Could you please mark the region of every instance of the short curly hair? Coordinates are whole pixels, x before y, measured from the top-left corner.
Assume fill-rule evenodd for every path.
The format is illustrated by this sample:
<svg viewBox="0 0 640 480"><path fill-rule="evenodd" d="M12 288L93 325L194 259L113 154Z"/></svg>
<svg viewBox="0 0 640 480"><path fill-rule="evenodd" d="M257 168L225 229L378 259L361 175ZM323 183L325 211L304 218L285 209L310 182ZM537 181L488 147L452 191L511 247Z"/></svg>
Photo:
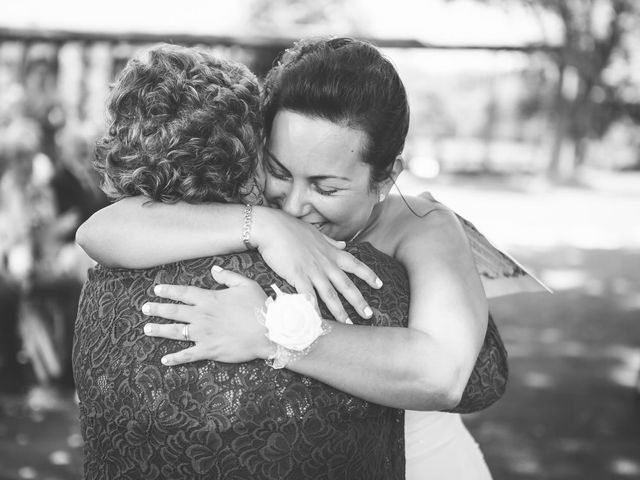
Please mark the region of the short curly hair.
<svg viewBox="0 0 640 480"><path fill-rule="evenodd" d="M217 58L201 49L162 44L149 49L129 61L114 83L107 101L108 131L96 143L94 166L101 175L103 190L112 201L131 196L143 195L151 200L169 203L184 201L191 203L214 202L237 202L251 189L262 141L262 124L260 108L260 88L256 77L242 64Z"/></svg>

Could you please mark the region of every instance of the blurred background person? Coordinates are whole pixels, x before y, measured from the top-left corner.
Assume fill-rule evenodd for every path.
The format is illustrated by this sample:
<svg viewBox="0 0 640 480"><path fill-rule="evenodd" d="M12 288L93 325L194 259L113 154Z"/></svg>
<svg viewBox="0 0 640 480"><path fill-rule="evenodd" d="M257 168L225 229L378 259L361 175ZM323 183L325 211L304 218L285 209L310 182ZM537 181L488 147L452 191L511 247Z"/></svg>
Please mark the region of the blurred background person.
<svg viewBox="0 0 640 480"><path fill-rule="evenodd" d="M0 181L0 253L2 260L2 303L2 327L5 332L0 353L3 365L0 371L5 385L9 388L17 388L20 374L17 361L17 354L19 349L18 332L18 314L23 292L28 287L31 274L35 266L38 234L46 223L54 217L51 193L43 179L42 169L46 169L46 159L39 155L40 141L40 130L36 122L26 118L17 117L2 129L0 144L0 165L4 166Z"/></svg>
<svg viewBox="0 0 640 480"><path fill-rule="evenodd" d="M52 66L43 60L38 49L25 59L25 85L14 85L8 108L0 117L0 161L2 165L0 183L0 257L2 261L2 292L0 299L5 306L1 313L7 333L0 348L2 388L10 390L21 389L31 377L40 382L59 381L71 386L70 351L77 300L87 267L92 264L74 243L75 230L81 222L106 203L88 162L93 141L85 126L63 127L63 114L56 98L55 82L51 87ZM19 359L28 364L29 368L20 365Z"/></svg>

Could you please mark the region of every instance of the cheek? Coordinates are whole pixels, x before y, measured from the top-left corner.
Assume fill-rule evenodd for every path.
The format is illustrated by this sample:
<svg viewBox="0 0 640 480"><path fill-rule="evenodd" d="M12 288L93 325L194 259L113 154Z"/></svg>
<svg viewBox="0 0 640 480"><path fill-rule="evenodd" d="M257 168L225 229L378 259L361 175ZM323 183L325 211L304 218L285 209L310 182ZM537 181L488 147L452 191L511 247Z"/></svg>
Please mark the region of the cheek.
<svg viewBox="0 0 640 480"><path fill-rule="evenodd" d="M279 180L265 173L265 187L264 194L267 201L271 203L284 196L288 192L287 183Z"/></svg>
<svg viewBox="0 0 640 480"><path fill-rule="evenodd" d="M359 225L365 223L369 218L371 211L368 202L364 202L359 199L352 199L346 200L342 199L338 200L331 205L327 205L325 209L325 215L327 219L336 224L361 228Z"/></svg>

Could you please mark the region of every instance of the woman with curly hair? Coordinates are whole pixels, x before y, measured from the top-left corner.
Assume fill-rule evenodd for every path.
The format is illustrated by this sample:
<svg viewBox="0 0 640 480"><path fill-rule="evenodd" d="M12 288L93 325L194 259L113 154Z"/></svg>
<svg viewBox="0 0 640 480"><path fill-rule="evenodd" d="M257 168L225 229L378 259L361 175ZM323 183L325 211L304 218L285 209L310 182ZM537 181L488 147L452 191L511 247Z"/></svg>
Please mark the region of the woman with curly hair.
<svg viewBox="0 0 640 480"><path fill-rule="evenodd" d="M486 407L502 395L506 380L505 354L492 321L487 334L487 302L464 231L455 214L430 198L409 198L410 208L388 194L403 165L400 157L408 127L408 106L404 88L393 66L369 43L348 39L300 41L267 76L263 108L267 139L264 162L266 200L277 209L252 205L209 204L189 205L185 202L147 207L143 198L125 199L98 213L78 231L78 241L94 258L107 265L139 269L177 260L257 249L267 263L299 292L320 295L324 317L330 312L338 321L326 336L319 330L308 348L295 351L272 339L278 336L255 319L267 296L255 281L237 274L244 264L212 272L213 279L230 287L218 293L195 287L190 277L159 281L155 294L184 304L145 303L144 314L181 322L177 324L149 323L144 329L148 336L195 342L189 349L162 357L171 370L184 363L205 359L228 363L265 358L271 366L319 380L365 401L402 409L471 411ZM414 418L412 444L417 453L406 466L410 478L490 478L482 457L457 415L437 413ZM399 260L407 270L412 288L409 328L371 328L391 319L384 309L386 305L395 305L408 292L392 282L383 282L352 253L364 254L360 247L374 247ZM384 458L387 466L398 462L377 451L365 460L381 478L395 478L399 470L380 468L379 459ZM360 470L336 478L379 478ZM391 277L374 261L374 268L383 280ZM192 285L176 289L167 285L173 283ZM345 240L356 244L344 250ZM343 305L337 293L342 294L348 303ZM370 435L384 439L382 431ZM289 458L303 461L290 452ZM295 434L287 437L294 444Z"/></svg>
<svg viewBox="0 0 640 480"><path fill-rule="evenodd" d="M169 45L145 51L141 56L130 61L121 73L108 98L109 130L97 143L94 166L101 175L103 191L113 200L136 196L163 203L187 202L191 203L236 201L248 195L255 184L253 178L261 145L261 123L258 85L254 76L241 64L213 57L202 51Z"/></svg>

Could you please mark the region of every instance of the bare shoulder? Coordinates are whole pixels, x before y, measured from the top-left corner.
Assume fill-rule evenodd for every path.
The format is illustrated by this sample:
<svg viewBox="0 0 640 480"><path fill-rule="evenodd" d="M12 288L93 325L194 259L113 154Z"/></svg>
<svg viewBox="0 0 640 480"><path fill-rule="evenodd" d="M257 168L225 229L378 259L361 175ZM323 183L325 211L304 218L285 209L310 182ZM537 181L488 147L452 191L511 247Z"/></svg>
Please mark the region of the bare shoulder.
<svg viewBox="0 0 640 480"><path fill-rule="evenodd" d="M455 213L444 205L438 202L432 197L427 195L415 196L406 196L403 198L395 195L388 198L389 203L389 207L386 211L387 220L393 223L394 227L405 234L409 233L414 234L419 232L423 234L429 234L446 227L454 232L460 228L460 224Z"/></svg>
<svg viewBox="0 0 640 480"><path fill-rule="evenodd" d="M386 205L381 219L378 231L380 244L386 246L385 250L394 257L402 256L401 251L409 251L414 252L418 249L424 252L428 251L441 252L445 248L458 249L465 246L466 239L461 225L454 212L430 197L407 196L403 197L393 195L385 201Z"/></svg>
<svg viewBox="0 0 640 480"><path fill-rule="evenodd" d="M412 275L422 275L426 273L434 278L460 278L472 275L475 270L471 249L463 227L454 211L431 199L416 198L411 206L415 213L405 206L405 212L398 215L398 223L396 227L398 234L395 256Z"/></svg>

